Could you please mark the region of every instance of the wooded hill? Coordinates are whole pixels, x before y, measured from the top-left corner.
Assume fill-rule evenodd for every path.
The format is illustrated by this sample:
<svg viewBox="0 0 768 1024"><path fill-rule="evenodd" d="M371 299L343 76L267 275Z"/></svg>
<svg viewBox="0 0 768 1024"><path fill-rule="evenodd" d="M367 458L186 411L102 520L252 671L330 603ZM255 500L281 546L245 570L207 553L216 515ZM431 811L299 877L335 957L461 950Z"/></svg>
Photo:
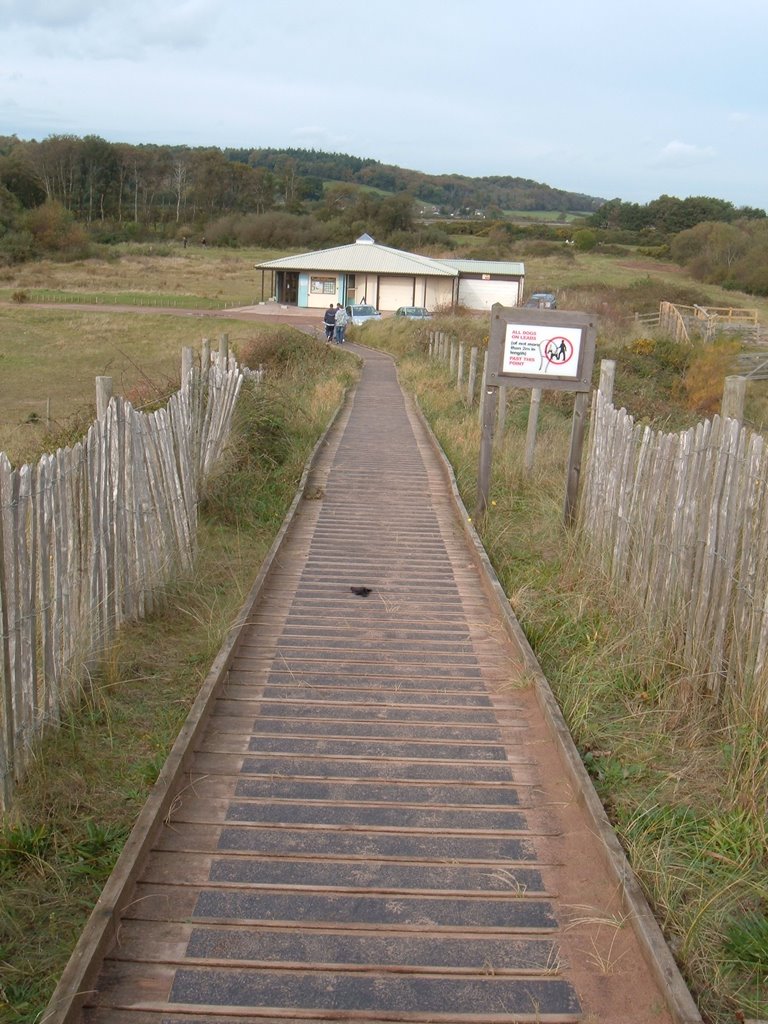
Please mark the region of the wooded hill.
<svg viewBox="0 0 768 1024"><path fill-rule="evenodd" d="M229 158L279 174L287 161L293 162L297 173L311 183L332 181L351 183L392 193L407 192L416 199L433 206L441 215L481 213L490 216L496 211L551 211L591 213L599 208L604 199L562 190L528 179L510 176L469 177L457 174L432 175L345 154L299 149L257 149L253 150L225 150Z"/></svg>
<svg viewBox="0 0 768 1024"><path fill-rule="evenodd" d="M297 149L227 149L111 143L96 136L55 135L40 142L0 136L0 186L8 203L14 199L27 210L46 201L57 201L83 221L106 220L145 223L196 221L234 212L261 213L278 208L300 213L310 203L321 201L329 185L340 184L393 194L404 193L429 206L435 215L499 215L506 210L595 212L603 200L557 189L530 180L508 176L473 178L460 175L431 175L345 154Z"/></svg>

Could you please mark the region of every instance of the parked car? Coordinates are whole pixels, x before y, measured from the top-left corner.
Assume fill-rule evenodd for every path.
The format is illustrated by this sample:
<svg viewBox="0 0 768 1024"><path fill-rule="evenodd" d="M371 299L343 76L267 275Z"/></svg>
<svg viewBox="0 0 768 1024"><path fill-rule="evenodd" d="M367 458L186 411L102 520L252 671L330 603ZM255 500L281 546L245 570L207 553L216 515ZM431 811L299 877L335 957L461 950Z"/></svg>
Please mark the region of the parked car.
<svg viewBox="0 0 768 1024"><path fill-rule="evenodd" d="M374 306L368 305L351 305L346 307L346 311L352 325L359 326L372 320L377 320L381 319L381 314Z"/></svg>
<svg viewBox="0 0 768 1024"><path fill-rule="evenodd" d="M531 295L525 304L525 308L556 309L557 305L556 297L553 293L545 292L536 292Z"/></svg>
<svg viewBox="0 0 768 1024"><path fill-rule="evenodd" d="M412 320L423 320L432 318L432 314L425 307L404 306L396 309L395 316Z"/></svg>

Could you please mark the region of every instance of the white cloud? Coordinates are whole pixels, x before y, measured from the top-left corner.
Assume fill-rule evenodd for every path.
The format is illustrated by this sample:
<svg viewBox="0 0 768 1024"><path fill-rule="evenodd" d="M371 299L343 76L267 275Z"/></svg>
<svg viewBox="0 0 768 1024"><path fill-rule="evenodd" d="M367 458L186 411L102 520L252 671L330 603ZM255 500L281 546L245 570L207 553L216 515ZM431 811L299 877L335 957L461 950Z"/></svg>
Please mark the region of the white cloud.
<svg viewBox="0 0 768 1024"><path fill-rule="evenodd" d="M666 144L652 162L654 166L667 167L684 167L696 165L712 160L717 155L714 147L689 144L678 140L674 140Z"/></svg>
<svg viewBox="0 0 768 1024"><path fill-rule="evenodd" d="M89 21L94 14L117 6L115 0L0 0L0 12L7 26L14 25L44 29L79 26Z"/></svg>
<svg viewBox="0 0 768 1024"><path fill-rule="evenodd" d="M158 50L187 52L191 49L202 48L211 40L213 32L225 12L219 0L170 0L160 7L151 0L134 0L129 5L117 0L0 0L0 19L8 29L4 47L11 53L22 50L43 55L48 59L64 56L98 60L123 58L135 62Z"/></svg>

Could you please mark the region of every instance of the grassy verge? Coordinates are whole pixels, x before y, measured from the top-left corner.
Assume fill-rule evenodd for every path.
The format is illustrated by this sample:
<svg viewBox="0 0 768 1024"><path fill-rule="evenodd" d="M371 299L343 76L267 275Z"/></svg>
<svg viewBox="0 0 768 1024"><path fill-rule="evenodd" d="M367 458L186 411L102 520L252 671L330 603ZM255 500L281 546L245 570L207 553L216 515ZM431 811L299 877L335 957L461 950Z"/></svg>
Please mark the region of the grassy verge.
<svg viewBox="0 0 768 1024"><path fill-rule="evenodd" d="M238 352L242 361L265 365L269 383L262 387L247 386L239 406L233 442L202 502L198 557L194 572L167 589L162 609L150 619L124 628L100 670L83 690L81 705L68 714L60 731L48 737L0 835L0 1020L12 1024L36 1021L41 1012L214 657L239 610L293 496L304 462L355 372L349 356L287 328L261 328Z"/></svg>
<svg viewBox="0 0 768 1024"><path fill-rule="evenodd" d="M126 313L81 311L61 309L33 309L15 306L5 309L0 320L0 447L15 463L34 460L42 451L49 450L57 437L79 436L95 416L95 376L112 376L114 393L128 397L137 407L154 402L178 389L182 346L198 346L202 337L209 337L215 350L221 333L227 333L233 350L249 348L262 330L258 324L205 317L188 318L158 314L136 316Z"/></svg>
<svg viewBox="0 0 768 1024"><path fill-rule="evenodd" d="M282 255L278 251L245 248L234 251L194 246L184 249L179 245L126 245L104 247L102 255L90 259L65 262L45 260L0 269L0 287L9 293L37 289L87 294L120 294L133 291L141 295L187 296L227 303L261 300L261 272L254 269L255 264Z"/></svg>
<svg viewBox="0 0 768 1024"><path fill-rule="evenodd" d="M182 295L147 293L131 291L112 292L98 291L74 291L46 289L0 289L0 301L11 302L21 305L26 303L77 304L112 306L119 306L123 305L186 309L221 309L235 304L244 305L249 304L251 300L234 302L193 295Z"/></svg>
<svg viewBox="0 0 768 1024"><path fill-rule="evenodd" d="M768 757L768 743L745 724L738 735L714 712L705 719L689 710L680 696L686 681L674 658L674 638L659 636L644 626L630 594L618 594L581 553L577 538L562 527L562 511L572 398L545 392L534 471L527 476L522 464L529 393L510 391L505 439L495 452L490 512L479 529L505 590L563 710L581 755L706 1021L718 1024L768 1016L768 838L765 811L766 792L754 788ZM424 336L412 327L409 346L406 326L385 323L369 328L365 341L398 354L401 380L417 397L452 464L467 507L474 506L479 440L477 409L467 410L446 372L424 356ZM617 380L631 401L645 406L645 417L683 425L698 415L686 406L684 381L689 363L663 348L638 366L630 344L622 354L614 337L602 354L622 355ZM750 757L758 772L745 770Z"/></svg>

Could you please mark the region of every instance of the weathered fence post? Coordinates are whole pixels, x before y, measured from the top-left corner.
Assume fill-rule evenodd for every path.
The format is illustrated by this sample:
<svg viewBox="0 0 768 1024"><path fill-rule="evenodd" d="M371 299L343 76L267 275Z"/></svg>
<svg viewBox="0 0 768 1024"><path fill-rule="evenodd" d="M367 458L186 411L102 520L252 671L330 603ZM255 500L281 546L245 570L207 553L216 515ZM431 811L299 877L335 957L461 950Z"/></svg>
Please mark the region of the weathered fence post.
<svg viewBox="0 0 768 1024"><path fill-rule="evenodd" d="M478 422L482 427L486 400L488 390L484 385L481 389L479 405L479 411ZM487 378L488 350L486 349L483 356L483 366L481 380L484 384Z"/></svg>
<svg viewBox="0 0 768 1024"><path fill-rule="evenodd" d="M746 377L735 375L725 377L723 395L721 407L721 419L731 418L742 424L743 420L746 393Z"/></svg>
<svg viewBox="0 0 768 1024"><path fill-rule="evenodd" d="M486 513L489 501L492 463L493 433L494 421L496 414L496 402L498 394L498 386L486 385L484 377L483 382L483 394L480 404L484 414L482 419L479 458L477 493L476 500L475 515L478 520Z"/></svg>
<svg viewBox="0 0 768 1024"><path fill-rule="evenodd" d="M456 384L457 390L461 391L463 381L464 369L464 343L460 341L459 346L457 360L457 371Z"/></svg>
<svg viewBox="0 0 768 1024"><path fill-rule="evenodd" d="M531 388L531 394L524 455L524 469L527 474L533 470L535 448L536 444L539 412L542 394L542 389L538 388Z"/></svg>
<svg viewBox="0 0 768 1024"><path fill-rule="evenodd" d="M201 342L201 354L200 359L201 381L204 388L207 387L210 373L211 357L211 344L209 338L203 338Z"/></svg>
<svg viewBox="0 0 768 1024"><path fill-rule="evenodd" d="M193 348L189 346L182 347L181 370L181 390L184 391L188 389L190 384L190 376L194 363L194 355Z"/></svg>
<svg viewBox="0 0 768 1024"><path fill-rule="evenodd" d="M574 526L575 518L583 448L586 425L587 411L589 403L589 393L585 391L576 393L574 405L571 439L566 482L566 494L564 506L564 520L566 527Z"/></svg>
<svg viewBox="0 0 768 1024"><path fill-rule="evenodd" d="M229 337L227 333L223 333L220 337L219 342L219 354L218 359L219 363L219 367L222 372L226 372L228 368L229 354Z"/></svg>
<svg viewBox="0 0 768 1024"><path fill-rule="evenodd" d="M453 376L455 372L456 362L456 339L453 337L451 337L450 342L450 350L449 373Z"/></svg>
<svg viewBox="0 0 768 1024"><path fill-rule="evenodd" d="M507 387L503 385L499 387L497 421L497 433L496 435L499 440L503 440L505 430L507 398Z"/></svg>
<svg viewBox="0 0 768 1024"><path fill-rule="evenodd" d="M96 411L97 419L103 422L112 396L113 378L106 376L96 376Z"/></svg>
<svg viewBox="0 0 768 1024"><path fill-rule="evenodd" d="M0 485L0 628L2 632L2 679L3 683L2 702L4 730L2 743L4 758L0 760L2 809L8 810L13 790L15 766L15 725L13 683L10 654L8 583L5 571L4 536L5 528L3 510L6 503L10 504L10 497L4 493ZM9 474L2 474L7 479Z"/></svg>
<svg viewBox="0 0 768 1024"><path fill-rule="evenodd" d="M600 371L599 390L607 402L612 404L613 400L613 393L615 378L616 362L613 360L602 359L600 365Z"/></svg>
<svg viewBox="0 0 768 1024"><path fill-rule="evenodd" d="M467 404L471 407L474 402L475 388L476 384L477 370L478 351L477 347L473 346L470 352L470 359L466 398Z"/></svg>

